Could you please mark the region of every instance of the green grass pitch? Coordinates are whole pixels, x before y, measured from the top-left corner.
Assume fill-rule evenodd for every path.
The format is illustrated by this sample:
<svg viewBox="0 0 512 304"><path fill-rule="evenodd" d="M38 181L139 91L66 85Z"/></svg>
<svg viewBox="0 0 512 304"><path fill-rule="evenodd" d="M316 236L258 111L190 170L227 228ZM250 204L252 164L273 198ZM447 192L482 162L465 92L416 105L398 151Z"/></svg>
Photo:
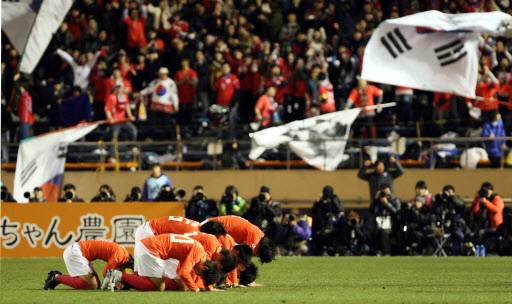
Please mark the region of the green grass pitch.
<svg viewBox="0 0 512 304"><path fill-rule="evenodd" d="M245 304L256 303L260 304L279 303L512 303L512 258L496 257L479 258L473 257L434 258L428 257L302 257L300 258L280 258L270 264L260 265L260 278L256 281L266 286L260 287L228 290L223 292L195 293L187 292L146 292L128 291L110 292L73 290L61 284L55 290L43 291L42 287L48 271L55 269L67 273L62 258L1 259L0 303L165 303L230 303ZM105 264L102 260L94 263L97 272L101 272Z"/></svg>

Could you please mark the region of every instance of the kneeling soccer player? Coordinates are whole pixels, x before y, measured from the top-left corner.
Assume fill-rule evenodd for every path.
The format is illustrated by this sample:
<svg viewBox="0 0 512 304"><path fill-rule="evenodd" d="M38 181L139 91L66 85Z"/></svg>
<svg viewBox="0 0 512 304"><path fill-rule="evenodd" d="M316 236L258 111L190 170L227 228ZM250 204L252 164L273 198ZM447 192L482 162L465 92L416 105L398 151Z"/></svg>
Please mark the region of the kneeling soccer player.
<svg viewBox="0 0 512 304"><path fill-rule="evenodd" d="M100 240L88 240L77 242L66 248L63 254L64 261L69 275L64 275L59 271L50 271L43 287L44 290L53 289L61 283L76 289L97 289L100 285L100 281L96 272L91 262L98 259L105 260L107 264L103 272L104 277L107 270L115 269L124 271L125 268L133 268L133 258L123 246L112 242Z"/></svg>
<svg viewBox="0 0 512 304"><path fill-rule="evenodd" d="M201 290L196 284L194 279L196 275L202 278L205 286L211 285L219 281L220 277L220 270L218 265L206 257L207 255L202 245L195 240L182 235L170 234L163 234L157 236L146 238L135 244L135 263L138 270L138 275L127 274L117 270L108 271L101 287L103 291L109 288L112 292L118 283L126 284L138 290L145 291L162 291L166 289L166 282L165 277L173 271L167 267L165 261L169 259L174 259L179 261L175 271L185 286L190 290L196 292Z"/></svg>

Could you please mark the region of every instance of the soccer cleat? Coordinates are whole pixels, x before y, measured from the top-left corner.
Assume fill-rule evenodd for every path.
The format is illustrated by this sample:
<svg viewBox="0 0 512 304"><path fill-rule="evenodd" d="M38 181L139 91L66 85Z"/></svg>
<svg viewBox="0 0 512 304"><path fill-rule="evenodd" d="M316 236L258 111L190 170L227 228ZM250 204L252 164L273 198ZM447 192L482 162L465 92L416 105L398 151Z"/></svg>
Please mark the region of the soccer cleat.
<svg viewBox="0 0 512 304"><path fill-rule="evenodd" d="M49 290L47 289L53 290L56 286L60 284L60 282L56 280L56 275L62 275L62 273L58 271L50 271L48 274L47 278L45 281L44 285L43 290Z"/></svg>
<svg viewBox="0 0 512 304"><path fill-rule="evenodd" d="M101 286L101 290L104 291L108 289L109 281L110 283L111 274L112 270L108 269L110 270L107 270L103 281Z"/></svg>
<svg viewBox="0 0 512 304"><path fill-rule="evenodd" d="M122 276L122 272L118 270L115 269L111 270L111 271L109 283L109 287L112 292L114 292L116 287L121 281Z"/></svg>

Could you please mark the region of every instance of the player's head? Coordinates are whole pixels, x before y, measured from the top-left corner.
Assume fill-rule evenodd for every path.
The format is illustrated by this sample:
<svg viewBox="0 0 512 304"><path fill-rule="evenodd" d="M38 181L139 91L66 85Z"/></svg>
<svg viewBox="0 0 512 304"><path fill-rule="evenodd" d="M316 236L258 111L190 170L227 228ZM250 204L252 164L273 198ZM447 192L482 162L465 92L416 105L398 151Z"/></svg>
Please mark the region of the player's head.
<svg viewBox="0 0 512 304"><path fill-rule="evenodd" d="M268 237L264 236L263 236L258 245L254 250L254 254L259 257L261 262L264 263L269 263L275 258L276 252L276 248L272 241Z"/></svg>
<svg viewBox="0 0 512 304"><path fill-rule="evenodd" d="M212 260L218 264L220 268L223 273L228 273L235 269L237 264L237 259L234 253L227 249L223 248L220 252L215 253L212 257Z"/></svg>
<svg viewBox="0 0 512 304"><path fill-rule="evenodd" d="M216 236L217 238L221 235L226 235L227 233L222 223L218 221L208 221L201 226L200 231L204 233L208 233Z"/></svg>
<svg viewBox="0 0 512 304"><path fill-rule="evenodd" d="M218 282L220 279L221 275L221 271L218 265L214 262L210 260L206 259L207 260L203 263L199 264L196 270L196 274L198 274L205 282L205 286L211 285Z"/></svg>
<svg viewBox="0 0 512 304"><path fill-rule="evenodd" d="M254 263L250 262L247 266L244 271L240 271L240 284L243 285L247 285L255 281L258 275L258 269L256 265Z"/></svg>
<svg viewBox="0 0 512 304"><path fill-rule="evenodd" d="M128 259L124 262L120 268L123 269L127 268L132 269L134 269L134 259L132 255L130 253Z"/></svg>
<svg viewBox="0 0 512 304"><path fill-rule="evenodd" d="M234 248L233 249L237 255L237 260L239 260L239 263L244 264L242 265L247 266L251 261L253 256L253 252L251 248L246 244L241 244L234 246Z"/></svg>

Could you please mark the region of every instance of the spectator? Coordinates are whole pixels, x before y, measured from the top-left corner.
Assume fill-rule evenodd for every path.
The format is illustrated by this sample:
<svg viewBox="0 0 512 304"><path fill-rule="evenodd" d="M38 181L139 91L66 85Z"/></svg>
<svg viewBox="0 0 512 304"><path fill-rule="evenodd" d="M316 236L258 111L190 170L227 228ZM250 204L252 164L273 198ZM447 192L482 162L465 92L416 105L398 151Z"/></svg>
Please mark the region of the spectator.
<svg viewBox="0 0 512 304"><path fill-rule="evenodd" d="M344 213L344 208L343 204L338 197L331 186L325 186L317 201L315 201L312 210L312 215L313 221L312 226L313 244L316 255L333 255L337 252L339 252L339 245L336 241L336 236L339 232L339 221L343 219Z"/></svg>
<svg viewBox="0 0 512 304"><path fill-rule="evenodd" d="M132 87L131 82L127 79L122 77L122 73L120 68L114 68L113 72L111 77L105 80L105 90L106 96L107 98L110 93L112 93L114 86L117 85L121 86L122 90L121 91L125 94L130 94L132 91Z"/></svg>
<svg viewBox="0 0 512 304"><path fill-rule="evenodd" d="M33 193L34 193L34 197L31 200L31 202L40 202L38 203L48 202L45 197L43 191L41 187L35 187Z"/></svg>
<svg viewBox="0 0 512 304"><path fill-rule="evenodd" d="M334 97L333 87L325 73L320 73L318 76L318 87L319 109L321 114L324 114L334 112L336 109Z"/></svg>
<svg viewBox="0 0 512 304"><path fill-rule="evenodd" d="M391 255L391 235L396 234L398 226L398 218L401 207L401 203L399 199L395 197L389 184L382 183L380 186L374 197L370 206L370 211L375 217L377 227L376 236L376 241L379 254L386 255Z"/></svg>
<svg viewBox="0 0 512 304"><path fill-rule="evenodd" d="M20 142L26 138L30 137L30 128L34 123L33 108L33 104L31 94L25 89L28 87L28 83L25 81L19 81L21 77L19 72L13 77L20 94L17 108L17 112L20 122L18 140Z"/></svg>
<svg viewBox="0 0 512 304"><path fill-rule="evenodd" d="M292 52L293 48L293 43L298 32L299 32L300 28L299 24L297 22L297 17L295 13L290 13L287 17L288 23L283 26L280 33L281 49L284 54L288 54Z"/></svg>
<svg viewBox="0 0 512 304"><path fill-rule="evenodd" d="M308 246L310 238L312 234L311 225L307 222L313 221L305 214L302 218L299 210L294 208L289 214L285 214L282 222L279 228L278 235L278 243L280 243L281 253L284 256L303 256L308 255L310 251Z"/></svg>
<svg viewBox="0 0 512 304"><path fill-rule="evenodd" d="M292 76L293 90L292 104L291 109L287 108L285 109L288 113L290 117L290 121L301 120L305 118L306 102L306 93L308 78L304 65L304 58L298 58L295 65L294 72Z"/></svg>
<svg viewBox="0 0 512 304"><path fill-rule="evenodd" d="M245 200L238 194L238 190L235 186L231 185L227 186L219 204L219 216L228 215L235 215L242 216L246 213L247 209L247 205Z"/></svg>
<svg viewBox="0 0 512 304"><path fill-rule="evenodd" d="M462 253L462 242L464 238L464 233L466 229L463 217L465 204L461 197L455 194L455 188L451 185L445 185L441 193L437 194L431 208L433 215L433 225L439 229L442 229L444 233L450 237L452 245L451 254L455 256Z"/></svg>
<svg viewBox="0 0 512 304"><path fill-rule="evenodd" d="M125 50L121 49L118 55L118 61L113 65L116 67L121 71L121 77L124 79L131 79L132 77L137 75L137 73L133 65L129 62L127 58L127 54Z"/></svg>
<svg viewBox="0 0 512 304"><path fill-rule="evenodd" d="M1 202L12 202L16 203L17 202L12 195L4 185L2 185L1 188Z"/></svg>
<svg viewBox="0 0 512 304"><path fill-rule="evenodd" d="M314 55L315 53L319 53L323 54L323 49L327 39L326 33L324 28L320 27L319 29L311 28L310 27L307 33L307 40L309 47L305 55L309 57Z"/></svg>
<svg viewBox="0 0 512 304"><path fill-rule="evenodd" d="M494 192L493 185L488 182L484 182L481 187L477 195L474 199L471 210L475 221L481 224L475 226L480 229L478 231L474 231L477 235L476 244L485 244L489 249L489 244L488 239L493 236L497 229L503 222L503 217L504 203L502 198L498 194Z"/></svg>
<svg viewBox="0 0 512 304"><path fill-rule="evenodd" d="M355 84L355 79L359 70L359 66L357 58L345 45L340 45L336 56L327 57L327 62L329 62L330 66L329 74L332 75L333 84L336 88L335 94L336 98L334 99L338 100L337 109L344 109L346 105L347 99L351 91Z"/></svg>
<svg viewBox="0 0 512 304"><path fill-rule="evenodd" d="M76 193L76 187L72 184L66 184L65 186L64 184L63 191L64 191L63 196L57 201L62 202L70 203L73 202L84 202L84 200L78 197L78 195Z"/></svg>
<svg viewBox="0 0 512 304"><path fill-rule="evenodd" d="M345 109L348 109L353 105L358 108L363 108L369 106L378 105L377 112L380 112L381 108L380 107L383 97L383 91L380 89L372 85L368 85L366 80L361 79L358 75L358 86L352 90L349 96L347 105ZM375 109L366 109L361 111L358 118L356 119L356 123L363 123L364 130L363 137L369 137L369 128L371 128L371 134L372 138L376 138L376 130L374 125L373 120L375 116ZM377 98L376 104L374 99Z"/></svg>
<svg viewBox="0 0 512 304"><path fill-rule="evenodd" d="M127 133L129 141L136 141L137 137L137 129L131 121L135 121L135 117L132 114L127 93L123 93L123 88L120 84L116 83L113 88L114 92L108 95L105 106L105 114L111 125L111 135L113 140L116 141L121 133L123 131ZM110 156L114 155L114 146L110 146ZM125 121L127 116L129 121ZM112 158L108 161L113 162Z"/></svg>
<svg viewBox="0 0 512 304"><path fill-rule="evenodd" d="M485 121L489 120L492 112L498 110L498 105L496 97L499 91L500 87L500 83L499 81L490 70L488 66L483 66L483 74L479 72L477 82L476 93L475 91L476 96L480 97L484 100L477 100L472 103L470 99L466 99L466 104L470 110L475 106L481 110L481 121L485 122Z"/></svg>
<svg viewBox="0 0 512 304"><path fill-rule="evenodd" d="M87 54L80 54L79 57L78 62L76 62L71 55L61 49L57 49L57 54L64 60L68 63L71 68L73 72L73 86L78 86L84 91L86 90L89 84L89 79L91 72L97 61L101 53L98 49L91 59L87 61Z"/></svg>
<svg viewBox="0 0 512 304"><path fill-rule="evenodd" d="M346 227L344 231L344 249L345 255L353 256L357 256L366 255L370 253L370 244L371 244L367 229L364 224L361 220L360 215L356 211L352 210L347 217L347 223Z"/></svg>
<svg viewBox="0 0 512 304"><path fill-rule="evenodd" d="M490 119L484 123L481 137L495 138L496 137L506 137L503 121L500 114L496 111L492 111L490 114ZM490 140L485 142L485 148L491 162L491 166L495 168L501 167L502 158L501 158L507 149L506 142L505 140Z"/></svg>
<svg viewBox="0 0 512 304"><path fill-rule="evenodd" d="M429 209L426 205L426 201L424 196L417 195L409 202L402 204L402 208L400 212L400 225L397 231L399 240L399 252L403 255L421 255L425 247L426 249L427 241L426 237L428 234L432 220L429 211Z"/></svg>
<svg viewBox="0 0 512 304"><path fill-rule="evenodd" d="M408 87L398 86L395 89L395 100L398 106L398 114L397 121L405 123L413 122L414 118L412 109L413 93L413 89Z"/></svg>
<svg viewBox="0 0 512 304"><path fill-rule="evenodd" d="M166 67L161 67L158 72L158 78L154 80L144 89L139 93L134 95L137 97L141 95L144 96L151 94L151 104L150 108L152 117L150 118L154 123L166 125L173 121L172 114L176 113L179 109L179 104L178 93L176 84L172 79L168 77L169 71Z"/></svg>
<svg viewBox="0 0 512 304"><path fill-rule="evenodd" d="M392 154L389 158L389 167L387 170L384 160L380 159L376 162L374 172L367 172L371 164L370 160L364 160L364 166L359 170L358 177L364 180L369 182L370 190L370 198L371 200L375 199L378 191L383 184L385 184L389 186L391 190L391 193L394 193L394 185L393 180L397 178L403 174L404 170L402 166L399 161L398 162Z"/></svg>
<svg viewBox="0 0 512 304"><path fill-rule="evenodd" d="M197 51L196 54L195 59L193 62L193 70L197 72L198 82L196 92L196 99L195 103L198 111L204 114L208 107L209 103L208 97L210 85L209 84L209 67L207 59L202 51Z"/></svg>
<svg viewBox="0 0 512 304"><path fill-rule="evenodd" d="M133 186L130 192L131 193L127 195L124 201L125 202L138 202L142 201L142 193L141 189L137 186Z"/></svg>
<svg viewBox="0 0 512 304"><path fill-rule="evenodd" d="M420 180L416 183L415 188L415 196L411 199L417 199L417 197L422 197L424 200L423 204L426 209L429 209L432 203L433 199L433 195L428 190L426 182L422 180Z"/></svg>
<svg viewBox="0 0 512 304"><path fill-rule="evenodd" d="M204 192L203 186L199 185L194 187L192 196L187 205L185 213L186 218L200 222L213 217L217 217L219 214L216 204L215 200L207 198Z"/></svg>
<svg viewBox="0 0 512 304"><path fill-rule="evenodd" d="M255 101L253 97L253 92L257 75L258 67L256 62L249 53L243 56L243 63L240 68L240 72L238 76L240 81L240 97L239 114L241 123L247 123L251 122L253 117L252 113L255 105Z"/></svg>
<svg viewBox="0 0 512 304"><path fill-rule="evenodd" d="M162 187L162 186L166 185L172 188L171 182L167 176L161 170L161 164L154 164L152 167L152 173L145 182L142 193L141 201L153 201L158 195Z"/></svg>
<svg viewBox="0 0 512 304"><path fill-rule="evenodd" d="M127 42L126 44L131 57L137 54L136 50L147 45L147 41L144 30L147 17L147 10L144 4L141 9L142 9L142 17L138 8L134 8L129 12L128 6L123 13L123 20L126 25L127 31Z"/></svg>
<svg viewBox="0 0 512 304"><path fill-rule="evenodd" d="M180 108L180 112L179 113L181 124L191 123L194 109L194 103L198 82L198 77L197 72L190 68L189 59L185 58L181 62L182 69L177 72L174 79L177 85Z"/></svg>
<svg viewBox="0 0 512 304"><path fill-rule="evenodd" d="M245 218L252 223L260 228L265 234L269 238L273 240L276 239L278 227L282 220L282 211L279 202L272 199L269 188L265 186L261 186L259 195L251 200L251 205L246 214L245 213Z"/></svg>
<svg viewBox="0 0 512 304"><path fill-rule="evenodd" d="M171 24L170 22L172 14L171 14L168 0L163 0L158 3L158 6L154 6L151 2L148 3L147 8L148 13L153 16L153 29L158 31L159 37L164 38L168 38L171 28Z"/></svg>
<svg viewBox="0 0 512 304"><path fill-rule="evenodd" d="M254 108L255 118L255 122L260 122L262 127L266 127L271 126L280 122L281 120L279 116L277 103L274 100L274 98L276 91L275 87L271 86L266 89L265 95L264 93L258 100Z"/></svg>
<svg viewBox="0 0 512 304"><path fill-rule="evenodd" d="M113 190L109 185L105 184L101 185L96 196L91 199L91 202L114 202L116 201L116 197Z"/></svg>
<svg viewBox="0 0 512 304"><path fill-rule="evenodd" d="M233 107L238 104L239 98L240 85L239 80L237 76L231 73L231 67L227 62L222 65L222 76L218 78L215 82L215 91L217 92L217 96L216 101L218 105L227 106Z"/></svg>

